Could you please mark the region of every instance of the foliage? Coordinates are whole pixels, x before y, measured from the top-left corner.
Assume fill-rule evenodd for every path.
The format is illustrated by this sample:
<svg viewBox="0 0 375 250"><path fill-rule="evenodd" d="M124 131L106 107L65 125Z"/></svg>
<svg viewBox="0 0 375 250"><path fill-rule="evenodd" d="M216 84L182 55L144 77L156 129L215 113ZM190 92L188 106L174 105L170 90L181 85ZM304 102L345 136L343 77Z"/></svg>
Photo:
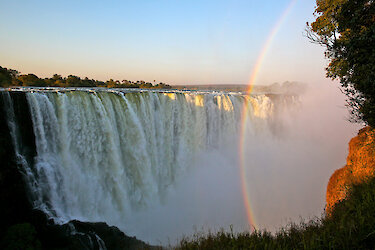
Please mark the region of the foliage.
<svg viewBox="0 0 375 250"><path fill-rule="evenodd" d="M28 74L26 75L19 75L17 79L21 82L23 86L39 86L43 87L46 86L44 81L42 80L44 79L40 79L34 74Z"/></svg>
<svg viewBox="0 0 375 250"><path fill-rule="evenodd" d="M353 120L358 121L362 120L374 127L375 125L375 19L375 2L372 0L317 0L317 6L314 13L317 17L315 21L308 26L307 36L312 42L317 43L326 47L325 56L331 61L326 69L327 73L327 77L340 80L342 90L348 96L348 105L351 111Z"/></svg>
<svg viewBox="0 0 375 250"><path fill-rule="evenodd" d="M31 224L27 223L22 223L24 224L17 224L10 227L9 228L6 233L0 244L1 249L37 249L41 249L41 244L39 240L37 238L37 234L35 229Z"/></svg>
<svg viewBox="0 0 375 250"><path fill-rule="evenodd" d="M177 249L374 249L375 245L375 178L364 183L352 186L348 197L334 207L332 214L329 216L324 216L320 219L312 220L306 223L302 221L299 225L292 224L274 234L264 231L256 231L252 233L245 232L245 233L234 234L232 230L229 232L221 231L215 234L209 233L207 234L199 233L190 238L186 238L181 241Z"/></svg>
<svg viewBox="0 0 375 250"><path fill-rule="evenodd" d="M0 66L0 87L7 87L12 86L10 85L16 86L20 85L18 81L17 82L18 71L10 69L4 68Z"/></svg>
<svg viewBox="0 0 375 250"><path fill-rule="evenodd" d="M55 74L50 78L46 78L44 79L40 78L34 74L27 74L19 75L19 72L15 70L4 68L0 66L0 87L21 86L48 87L96 87L119 88L159 88L170 89L171 87L170 85L160 82L159 84L155 85L149 82L142 81L132 82L134 81L124 80L120 81L111 79L105 82L87 78L82 79L79 77L74 75L70 75L67 77L62 77L61 75Z"/></svg>

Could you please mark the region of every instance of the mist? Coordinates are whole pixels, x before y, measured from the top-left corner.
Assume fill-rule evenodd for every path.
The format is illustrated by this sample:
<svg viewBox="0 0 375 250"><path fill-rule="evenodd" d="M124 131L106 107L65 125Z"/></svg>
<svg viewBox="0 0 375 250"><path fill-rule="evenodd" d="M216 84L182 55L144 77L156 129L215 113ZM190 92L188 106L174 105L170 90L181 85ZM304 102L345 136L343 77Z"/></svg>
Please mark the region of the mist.
<svg viewBox="0 0 375 250"><path fill-rule="evenodd" d="M273 231L292 222L300 222L302 218L306 220L321 216L324 212L326 188L331 174L337 169L345 165L348 151L348 142L357 132L361 125L348 122L349 114L345 106L345 97L333 83L329 85L310 85L307 92L301 96L301 106L299 110L291 112L284 110L280 125L279 134L272 134L267 136L259 134L251 135L251 138L246 138L245 160L248 175L247 180L251 203L258 228Z"/></svg>
<svg viewBox="0 0 375 250"><path fill-rule="evenodd" d="M321 216L324 212L326 187L329 179L334 170L345 165L349 140L356 134L361 125L348 122L348 112L345 106L345 97L335 85L317 84L308 86L307 90L300 98L300 106L282 110L277 117L269 121L267 128L259 126L256 133L245 133L244 155L247 185L250 196L251 206L255 220L254 225L259 229L275 230L292 222L300 222L302 218L306 220ZM240 179L238 135L227 135L233 139L222 147L201 152L195 159L191 159L190 167L179 177L161 203L156 198L153 204L134 212L122 229L127 233L154 244L175 244L185 236L190 236L198 232L214 232L223 229L229 231L231 226L235 232L253 230L246 217ZM251 122L248 126L254 126Z"/></svg>

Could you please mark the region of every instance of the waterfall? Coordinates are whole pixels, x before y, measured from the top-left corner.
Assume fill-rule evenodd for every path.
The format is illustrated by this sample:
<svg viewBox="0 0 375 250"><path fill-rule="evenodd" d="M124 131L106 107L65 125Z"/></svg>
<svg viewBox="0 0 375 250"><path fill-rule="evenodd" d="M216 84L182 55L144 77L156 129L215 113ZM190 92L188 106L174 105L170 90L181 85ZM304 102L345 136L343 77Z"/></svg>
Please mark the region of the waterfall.
<svg viewBox="0 0 375 250"><path fill-rule="evenodd" d="M245 102L247 106L249 129L253 131L271 128L275 124L278 110L290 102L289 98L281 98L270 95L245 96L239 93L195 92L181 91L159 92L155 91L93 90L69 90L56 88L51 90L33 89L24 89L29 107L35 136L36 155L33 166L24 164L28 177L27 181L34 197L34 206L44 211L50 216L61 222L76 219L87 221L105 221L121 228L133 211L146 208L150 202L158 201L162 203L167 193L191 166L199 153L227 145L236 147L241 129L241 118ZM15 121L9 120L13 138L16 138Z"/></svg>

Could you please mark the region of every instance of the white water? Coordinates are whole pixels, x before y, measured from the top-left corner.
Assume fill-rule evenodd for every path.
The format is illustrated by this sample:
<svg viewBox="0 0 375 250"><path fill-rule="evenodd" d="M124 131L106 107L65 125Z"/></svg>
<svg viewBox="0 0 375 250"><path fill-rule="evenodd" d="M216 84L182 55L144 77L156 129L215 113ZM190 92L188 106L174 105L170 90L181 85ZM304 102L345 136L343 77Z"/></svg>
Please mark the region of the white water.
<svg viewBox="0 0 375 250"><path fill-rule="evenodd" d="M331 173L344 164L348 139L355 135L355 129L345 124L345 108L337 108L344 100L333 91L322 91L303 97L301 104L296 98L282 95L257 95L246 97L236 93L193 92L113 91L90 90L70 91L59 89L45 90L27 89L27 97L31 111L36 139L37 153L35 166L25 166L29 184L34 193L34 206L43 210L60 222L76 219L87 221L104 221L119 228L129 235L134 235L153 244L174 243L184 235L191 235L196 230L217 230L223 227L228 230L232 224L236 232L249 229L243 203L238 159L241 116L244 100L248 100L248 120L246 124L244 152L247 185L250 195L251 205L259 227L273 230L291 221L299 221L299 217L319 216L323 210L326 184Z"/></svg>
<svg viewBox="0 0 375 250"><path fill-rule="evenodd" d="M165 242L166 237L172 234L171 229L163 235L155 229L151 230L145 218L159 210L165 215L166 210L171 215L177 212L170 209L171 197L185 198L182 190L178 191L181 186L191 182L187 179L195 169L220 173L221 168L201 165L205 161L219 165L231 158L231 167L236 160L241 121L241 114L245 97L249 100L248 130L255 134L265 130L269 133L275 132L279 110L292 100L292 105L297 105L293 98L271 98L265 95L246 97L239 94L184 92L154 92L148 91L129 93L110 91L44 91L32 90L27 92L27 99L30 107L36 142L37 156L34 171L33 190L36 198L34 206L43 210L60 222L76 219L87 221L104 221L140 238L153 242L157 239ZM232 178L231 182L235 182L237 170L233 168L223 176ZM183 209L180 204L173 209L178 210ZM238 208L243 206L239 201ZM176 233L175 237L182 237Z"/></svg>

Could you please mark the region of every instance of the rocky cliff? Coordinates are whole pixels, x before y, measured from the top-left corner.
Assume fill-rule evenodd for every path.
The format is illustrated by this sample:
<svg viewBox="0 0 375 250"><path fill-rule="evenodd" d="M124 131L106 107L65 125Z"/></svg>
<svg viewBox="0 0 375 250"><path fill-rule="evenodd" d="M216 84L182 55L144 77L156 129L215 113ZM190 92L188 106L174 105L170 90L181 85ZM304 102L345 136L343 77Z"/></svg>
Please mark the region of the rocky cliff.
<svg viewBox="0 0 375 250"><path fill-rule="evenodd" d="M119 249L158 249L158 247L150 246L134 237L130 237L126 235L117 228L101 222L93 223L74 220L62 225L56 223L41 211L37 210L33 208L30 193L25 182L25 176L26 174L14 149L16 144L20 153L24 156L24 160L29 164L33 164L34 158L36 154L35 147L35 141L30 114L25 94L21 92L14 92L10 97L0 91L0 199L1 203L0 210L0 249ZM13 103L14 119L19 125L19 133L15 141L13 142L7 118L10 115L7 103L10 99Z"/></svg>
<svg viewBox="0 0 375 250"><path fill-rule="evenodd" d="M330 178L327 188L326 201L326 213L330 214L334 205L341 200L345 198L349 188L353 184L358 184L363 182L369 178L375 176L375 130L368 127L361 129L356 137L352 138L349 144L349 153L347 159L347 164L343 167L336 170Z"/></svg>

